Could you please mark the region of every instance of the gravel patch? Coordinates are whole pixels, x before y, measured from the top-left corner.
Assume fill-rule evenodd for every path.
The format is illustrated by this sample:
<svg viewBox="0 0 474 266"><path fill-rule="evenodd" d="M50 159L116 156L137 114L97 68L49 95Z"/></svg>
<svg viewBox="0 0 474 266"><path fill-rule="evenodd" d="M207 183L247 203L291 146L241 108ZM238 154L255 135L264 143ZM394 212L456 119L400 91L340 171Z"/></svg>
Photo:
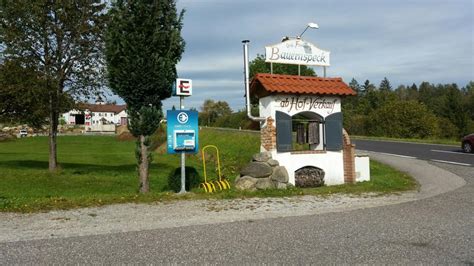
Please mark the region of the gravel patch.
<svg viewBox="0 0 474 266"><path fill-rule="evenodd" d="M211 224L282 217L308 215L332 212L338 212L399 203L416 199L416 192L396 195L376 197L372 195L358 197L342 195L336 195L327 197L307 196L276 198L261 198L222 200L210 200L178 201L167 203L139 204L121 204L99 207L31 214L5 213L0 213L0 242L7 242L27 240L56 238L114 233L180 227L185 226Z"/></svg>

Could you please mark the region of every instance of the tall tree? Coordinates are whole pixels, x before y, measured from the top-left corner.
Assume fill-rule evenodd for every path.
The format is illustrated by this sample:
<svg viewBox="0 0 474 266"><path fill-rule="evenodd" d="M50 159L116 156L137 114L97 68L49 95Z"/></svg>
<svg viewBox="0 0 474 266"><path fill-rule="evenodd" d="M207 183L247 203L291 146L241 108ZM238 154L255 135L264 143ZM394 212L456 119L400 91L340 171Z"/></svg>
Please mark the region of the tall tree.
<svg viewBox="0 0 474 266"><path fill-rule="evenodd" d="M418 89L415 83L413 83L409 88L407 85L408 93L408 99L413 100L418 100Z"/></svg>
<svg viewBox="0 0 474 266"><path fill-rule="evenodd" d="M470 81L466 86L464 89L465 97L465 103L466 107L469 112L469 115L470 119L474 122L474 82L472 81Z"/></svg>
<svg viewBox="0 0 474 266"><path fill-rule="evenodd" d="M206 99L201 107L200 118L201 123L207 126L214 126L214 124L218 119L222 117L229 116L232 114L232 110L226 101L218 101L216 102L210 99Z"/></svg>
<svg viewBox="0 0 474 266"><path fill-rule="evenodd" d="M368 93L366 92L372 91L376 89L375 85L372 84L372 82L371 84L369 80L366 80L362 86L362 88L364 91L364 92Z"/></svg>
<svg viewBox="0 0 474 266"><path fill-rule="evenodd" d="M126 101L130 119L129 128L132 134L137 137L137 145L136 152L139 174L139 189L141 193L149 192L149 165L152 160L150 150L149 136L153 134L159 126L159 122L162 115L161 109L163 100L171 96L172 85L177 76L176 66L184 50L184 41L181 36L182 22L184 11L177 13L175 0L118 0L113 4L109 13L110 17L110 22L107 28L106 41L106 53L108 78L111 89Z"/></svg>
<svg viewBox="0 0 474 266"><path fill-rule="evenodd" d="M442 112L443 116L449 119L458 129L458 137L462 136L468 133L468 124L469 116L468 112L463 104L463 97L462 93L458 88L456 84L449 84L445 85L447 89L442 107Z"/></svg>
<svg viewBox="0 0 474 266"><path fill-rule="evenodd" d="M8 67L8 74L3 77L14 78L29 73L29 77L24 80L7 80L8 85L7 92L17 89L25 89L25 83L29 85L30 99L43 99L46 95L47 101L38 101L39 106L42 110L33 115L39 115L44 109L48 117L44 120L49 123L49 170L54 172L57 168L57 140L58 122L60 113L66 110L71 98L89 95L100 89L102 64L101 55L103 44L101 35L105 20L104 14L105 4L99 0L78 0L74 1L60 0L56 1L46 0L1 0L0 5L0 56L2 64L12 64L16 67ZM18 114L24 111L14 109L9 112ZM24 102L17 105L22 109ZM32 79L31 72L37 77Z"/></svg>
<svg viewBox="0 0 474 266"><path fill-rule="evenodd" d="M377 89L374 84L370 83L370 81L366 80L363 85L363 89L365 92L365 97L367 101L366 109L365 109L364 113L367 114L376 109L380 106L379 97Z"/></svg>
<svg viewBox="0 0 474 266"><path fill-rule="evenodd" d="M42 107L47 106L48 102L47 94L42 93L41 79L37 78L39 77L34 68L23 68L17 60L9 60L0 65L0 122L5 122L13 124L18 123L25 123L35 128L39 128L47 122L48 112Z"/></svg>
<svg viewBox="0 0 474 266"><path fill-rule="evenodd" d="M342 107L344 112L350 115L354 106L357 106L360 98L362 97L361 88L361 87L355 78L352 78L352 79L349 84L349 87L353 89L356 93L357 91L357 96L355 97L346 97L342 99Z"/></svg>
<svg viewBox="0 0 474 266"><path fill-rule="evenodd" d="M377 94L378 98L378 105L381 106L385 104L390 101L396 100L397 96L392 90L392 87L389 81L386 77L384 77L379 86L379 90Z"/></svg>
<svg viewBox="0 0 474 266"><path fill-rule="evenodd" d="M399 100L408 100L408 92L409 88L407 89L408 88L404 85L399 85L395 90L394 92L397 96Z"/></svg>
<svg viewBox="0 0 474 266"><path fill-rule="evenodd" d="M391 91L392 88L390 83L388 79L385 76L384 78L381 82L379 86L379 90L382 91Z"/></svg>
<svg viewBox="0 0 474 266"><path fill-rule="evenodd" d="M355 78L352 78L352 79L349 84L349 88L350 86L354 91L358 92L357 93L359 97L361 92L362 92L361 88L362 88L359 84Z"/></svg>
<svg viewBox="0 0 474 266"><path fill-rule="evenodd" d="M419 101L423 103L433 110L432 107L431 102L434 97L433 98L434 95L433 90L434 92L434 86L428 82L424 81L419 86L418 93L419 91Z"/></svg>

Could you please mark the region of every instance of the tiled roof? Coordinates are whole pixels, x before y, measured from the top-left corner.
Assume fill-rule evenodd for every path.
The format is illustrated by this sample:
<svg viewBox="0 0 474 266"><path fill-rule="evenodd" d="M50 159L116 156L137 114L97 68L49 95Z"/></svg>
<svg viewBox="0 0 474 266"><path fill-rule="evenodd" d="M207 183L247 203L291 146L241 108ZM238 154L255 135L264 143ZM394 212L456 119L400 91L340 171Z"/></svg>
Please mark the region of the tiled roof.
<svg viewBox="0 0 474 266"><path fill-rule="evenodd" d="M105 104L86 104L82 107L85 109L87 109L92 112L112 112L116 114L121 112L121 111L126 109L126 105Z"/></svg>
<svg viewBox="0 0 474 266"><path fill-rule="evenodd" d="M331 95L356 95L356 92L349 87L341 78L326 78L306 76L282 75L274 74L258 73L252 80L250 86L250 94L262 97L274 93L297 94L308 94Z"/></svg>

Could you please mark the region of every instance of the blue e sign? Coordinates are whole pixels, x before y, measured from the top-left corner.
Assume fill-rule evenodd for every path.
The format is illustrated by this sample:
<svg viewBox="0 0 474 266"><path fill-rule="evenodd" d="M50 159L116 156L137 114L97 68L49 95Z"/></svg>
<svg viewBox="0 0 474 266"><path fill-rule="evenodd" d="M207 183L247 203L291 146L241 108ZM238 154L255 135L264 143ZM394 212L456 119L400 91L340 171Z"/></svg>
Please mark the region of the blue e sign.
<svg viewBox="0 0 474 266"><path fill-rule="evenodd" d="M198 111L180 110L167 110L167 148L168 154L175 154L184 152L187 153L195 153L199 150L198 145Z"/></svg>

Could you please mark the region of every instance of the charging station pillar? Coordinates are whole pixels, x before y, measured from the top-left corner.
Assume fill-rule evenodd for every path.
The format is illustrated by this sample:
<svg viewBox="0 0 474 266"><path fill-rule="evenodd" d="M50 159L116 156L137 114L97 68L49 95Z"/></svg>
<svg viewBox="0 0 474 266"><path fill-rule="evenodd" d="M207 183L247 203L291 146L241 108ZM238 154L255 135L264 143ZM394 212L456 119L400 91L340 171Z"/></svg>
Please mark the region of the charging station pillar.
<svg viewBox="0 0 474 266"><path fill-rule="evenodd" d="M180 106L179 110L167 110L167 150L168 154L180 154L181 178L181 187L179 193L182 194L186 192L185 154L196 154L199 149L199 143L198 112L193 110L184 110L184 97L188 97L192 95L192 80L178 78L173 87L173 96L180 96Z"/></svg>

